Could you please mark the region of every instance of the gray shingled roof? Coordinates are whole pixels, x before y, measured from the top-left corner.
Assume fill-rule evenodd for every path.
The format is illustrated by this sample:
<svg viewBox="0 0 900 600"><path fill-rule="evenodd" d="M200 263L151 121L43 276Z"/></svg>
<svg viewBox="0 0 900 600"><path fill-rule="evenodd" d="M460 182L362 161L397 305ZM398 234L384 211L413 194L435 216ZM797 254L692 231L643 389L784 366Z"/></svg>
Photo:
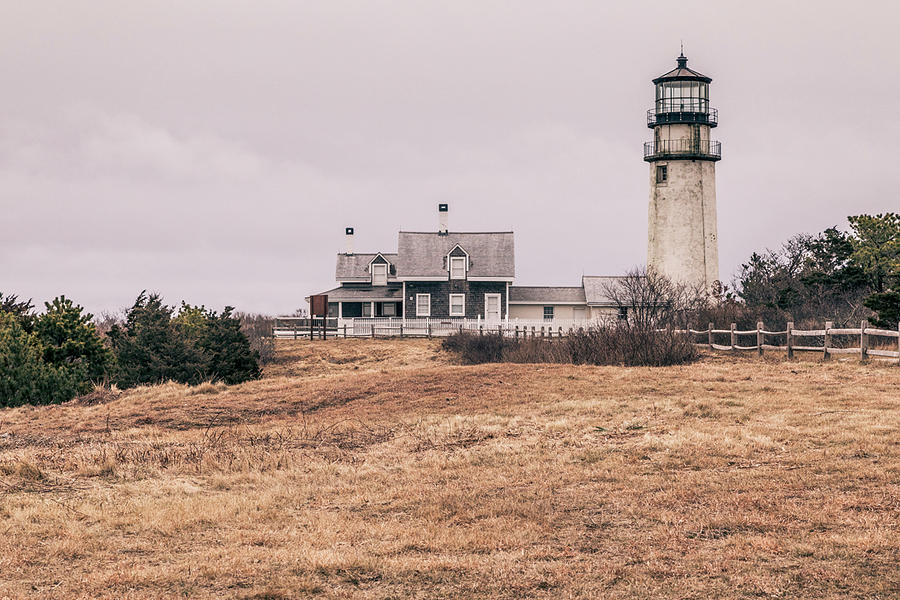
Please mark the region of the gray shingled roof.
<svg viewBox="0 0 900 600"><path fill-rule="evenodd" d="M607 295L606 288L614 284L623 277L611 276L584 276L582 280L585 297L588 304L595 305L615 306L617 304Z"/></svg>
<svg viewBox="0 0 900 600"><path fill-rule="evenodd" d="M371 276L368 270L368 265L379 253L369 253L347 254L341 253L337 255L336 274L336 280L341 281L371 281ZM397 254L391 253L380 253L391 263L396 265L397 259ZM388 276L392 278L393 274Z"/></svg>
<svg viewBox="0 0 900 600"><path fill-rule="evenodd" d="M397 268L398 278L413 277L445 277L448 271L443 259L457 244L467 252L470 258L469 277L483 277L514 278L514 237L512 232L487 232L438 234L437 232L404 232L399 233Z"/></svg>
<svg viewBox="0 0 900 600"><path fill-rule="evenodd" d="M402 286L398 284L390 284L386 286L356 285L347 285L323 292L320 294L328 294L328 302L371 300L391 300L402 301Z"/></svg>
<svg viewBox="0 0 900 600"><path fill-rule="evenodd" d="M510 286L509 291L509 301L511 304L519 302L524 303L545 303L549 304L558 303L577 303L584 304L586 301L585 292L583 287L557 287L535 286Z"/></svg>

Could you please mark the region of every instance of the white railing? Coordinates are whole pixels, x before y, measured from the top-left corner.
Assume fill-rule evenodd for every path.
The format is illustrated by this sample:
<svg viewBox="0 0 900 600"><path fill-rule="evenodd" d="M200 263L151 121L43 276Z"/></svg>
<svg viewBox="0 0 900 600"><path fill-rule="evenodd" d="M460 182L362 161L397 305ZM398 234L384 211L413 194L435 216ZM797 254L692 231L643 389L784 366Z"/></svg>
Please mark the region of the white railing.
<svg viewBox="0 0 900 600"><path fill-rule="evenodd" d="M416 318L388 317L360 317L343 319L281 319L276 321L273 331L274 337L292 339L334 337L423 337L444 336L460 332L487 333L498 334L510 337L561 337L573 330L601 325L604 321L577 319L514 319L494 320L479 318L442 317Z"/></svg>

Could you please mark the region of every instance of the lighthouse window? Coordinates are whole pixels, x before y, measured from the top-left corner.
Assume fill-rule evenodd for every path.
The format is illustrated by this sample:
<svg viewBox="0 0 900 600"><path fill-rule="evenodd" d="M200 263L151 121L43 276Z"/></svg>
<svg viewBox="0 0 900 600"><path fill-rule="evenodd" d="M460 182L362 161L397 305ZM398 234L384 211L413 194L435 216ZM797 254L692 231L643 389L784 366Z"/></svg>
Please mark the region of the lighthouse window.
<svg viewBox="0 0 900 600"><path fill-rule="evenodd" d="M667 180L667 165L658 165L656 169L656 179L657 183L665 183Z"/></svg>

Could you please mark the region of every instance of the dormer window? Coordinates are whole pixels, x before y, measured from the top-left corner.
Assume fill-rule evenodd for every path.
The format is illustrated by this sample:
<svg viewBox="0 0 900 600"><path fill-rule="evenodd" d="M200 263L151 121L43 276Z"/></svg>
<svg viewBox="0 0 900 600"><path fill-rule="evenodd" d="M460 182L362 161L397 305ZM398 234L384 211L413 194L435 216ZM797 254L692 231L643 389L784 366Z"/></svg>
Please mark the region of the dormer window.
<svg viewBox="0 0 900 600"><path fill-rule="evenodd" d="M372 285L377 286L387 286L388 270L388 265L384 263L374 263L371 265Z"/></svg>
<svg viewBox="0 0 900 600"><path fill-rule="evenodd" d="M450 279L459 279L461 280L466 278L466 266L467 258L464 256L452 256L450 259Z"/></svg>

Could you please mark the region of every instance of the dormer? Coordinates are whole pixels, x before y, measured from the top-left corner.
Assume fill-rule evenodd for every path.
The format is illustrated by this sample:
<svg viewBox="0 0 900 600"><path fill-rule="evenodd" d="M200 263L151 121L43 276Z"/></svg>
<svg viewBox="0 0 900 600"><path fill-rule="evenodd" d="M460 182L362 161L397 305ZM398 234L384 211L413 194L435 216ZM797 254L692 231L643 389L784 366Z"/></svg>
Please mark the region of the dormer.
<svg viewBox="0 0 900 600"><path fill-rule="evenodd" d="M391 263L379 252L369 263L368 268L371 279L371 284L374 286L387 286L389 276L391 273Z"/></svg>
<svg viewBox="0 0 900 600"><path fill-rule="evenodd" d="M449 275L449 279L454 280L463 280L467 279L467 275L470 267L470 258L468 253L458 244L446 255L446 264Z"/></svg>

